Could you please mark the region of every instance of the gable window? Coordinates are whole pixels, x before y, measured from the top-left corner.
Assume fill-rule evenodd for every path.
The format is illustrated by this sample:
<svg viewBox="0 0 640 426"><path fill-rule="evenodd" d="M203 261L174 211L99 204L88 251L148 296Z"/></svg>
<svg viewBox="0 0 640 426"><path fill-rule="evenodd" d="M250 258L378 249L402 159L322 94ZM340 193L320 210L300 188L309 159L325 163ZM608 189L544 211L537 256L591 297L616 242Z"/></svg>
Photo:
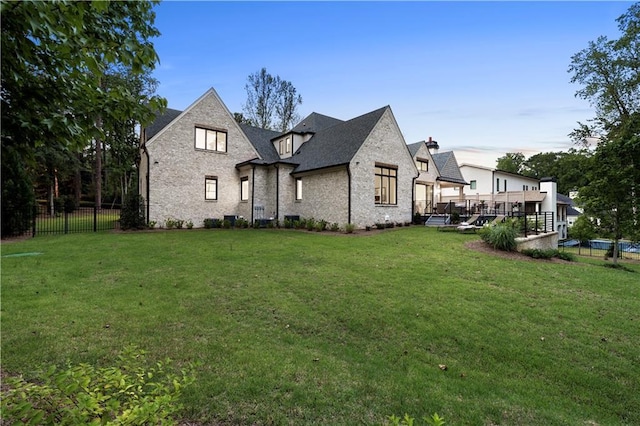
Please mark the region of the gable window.
<svg viewBox="0 0 640 426"><path fill-rule="evenodd" d="M227 152L227 133L222 131L207 129L200 127L195 127L195 148L197 149L220 152Z"/></svg>
<svg viewBox="0 0 640 426"><path fill-rule="evenodd" d="M477 189L477 181L475 180L471 180L470 183L470 189L474 190Z"/></svg>
<svg viewBox="0 0 640 426"><path fill-rule="evenodd" d="M384 166L375 166L375 204L392 205L397 205L397 168L393 168Z"/></svg>
<svg viewBox="0 0 640 426"><path fill-rule="evenodd" d="M247 201L249 198L249 184L248 177L244 177L242 178L241 179L241 201Z"/></svg>
<svg viewBox="0 0 640 426"><path fill-rule="evenodd" d="M285 141L285 149L286 153L290 153L291 151L291 138L289 137L287 137Z"/></svg>
<svg viewBox="0 0 640 426"><path fill-rule="evenodd" d="M302 178L297 178L296 180L296 184L295 199L297 200L301 200L302 198Z"/></svg>
<svg viewBox="0 0 640 426"><path fill-rule="evenodd" d="M419 171L428 171L428 164L429 166L428 160L422 159L417 159L416 161L416 165Z"/></svg>
<svg viewBox="0 0 640 426"><path fill-rule="evenodd" d="M280 155L284 154L284 140L280 140L279 143L279 153Z"/></svg>
<svg viewBox="0 0 640 426"><path fill-rule="evenodd" d="M214 176L205 176L205 200L217 200L217 185L218 179Z"/></svg>

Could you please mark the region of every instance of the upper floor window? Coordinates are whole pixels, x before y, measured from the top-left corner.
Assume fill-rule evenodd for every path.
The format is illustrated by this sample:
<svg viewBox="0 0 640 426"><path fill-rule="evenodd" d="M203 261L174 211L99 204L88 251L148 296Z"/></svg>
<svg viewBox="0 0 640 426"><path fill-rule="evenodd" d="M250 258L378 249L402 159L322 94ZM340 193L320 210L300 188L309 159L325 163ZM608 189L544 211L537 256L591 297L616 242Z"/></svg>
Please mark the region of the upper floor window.
<svg viewBox="0 0 640 426"><path fill-rule="evenodd" d="M286 153L290 153L291 151L291 138L289 137L288 136L285 140L285 151Z"/></svg>
<svg viewBox="0 0 640 426"><path fill-rule="evenodd" d="M500 190L500 179L498 178L496 178L496 192L499 192Z"/></svg>
<svg viewBox="0 0 640 426"><path fill-rule="evenodd" d="M397 205L397 168L393 168L384 166L375 166L375 204Z"/></svg>
<svg viewBox="0 0 640 426"><path fill-rule="evenodd" d="M205 200L217 200L217 177L213 176L206 176L205 179Z"/></svg>
<svg viewBox="0 0 640 426"><path fill-rule="evenodd" d="M428 164L429 166L428 160L421 159L417 159L416 161L416 165L419 171L428 171Z"/></svg>
<svg viewBox="0 0 640 426"><path fill-rule="evenodd" d="M195 130L195 148L205 150L220 152L227 152L227 133L222 131L215 130L196 127Z"/></svg>
<svg viewBox="0 0 640 426"><path fill-rule="evenodd" d="M278 150L280 155L286 154L291 152L291 146L292 148L291 142L291 138L289 137L284 138L286 139L281 139L279 142L279 148Z"/></svg>
<svg viewBox="0 0 640 426"><path fill-rule="evenodd" d="M470 183L470 189L474 190L477 189L477 181L475 180L471 180Z"/></svg>

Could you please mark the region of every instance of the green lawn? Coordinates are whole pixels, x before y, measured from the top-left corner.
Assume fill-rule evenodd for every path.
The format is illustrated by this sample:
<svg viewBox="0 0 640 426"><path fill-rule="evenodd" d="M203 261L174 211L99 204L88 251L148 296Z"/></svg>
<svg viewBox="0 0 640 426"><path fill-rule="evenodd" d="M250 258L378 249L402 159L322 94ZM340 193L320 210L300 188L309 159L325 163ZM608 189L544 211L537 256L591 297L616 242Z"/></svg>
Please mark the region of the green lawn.
<svg viewBox="0 0 640 426"><path fill-rule="evenodd" d="M85 362L108 366L117 352L132 343L148 351L151 360L170 357L179 364L198 360L197 383L184 393L184 418L212 424L320 424L325 425L382 424L388 415L409 413L416 417L437 412L451 425L640 425L640 263L624 263L632 272L601 267L602 261L586 263L511 261L466 249L464 243L478 236L443 233L422 226L353 235L282 230L197 230L61 235L2 245L2 255L41 252L36 256L2 257L2 367L5 372L31 375L39 365Z"/></svg>

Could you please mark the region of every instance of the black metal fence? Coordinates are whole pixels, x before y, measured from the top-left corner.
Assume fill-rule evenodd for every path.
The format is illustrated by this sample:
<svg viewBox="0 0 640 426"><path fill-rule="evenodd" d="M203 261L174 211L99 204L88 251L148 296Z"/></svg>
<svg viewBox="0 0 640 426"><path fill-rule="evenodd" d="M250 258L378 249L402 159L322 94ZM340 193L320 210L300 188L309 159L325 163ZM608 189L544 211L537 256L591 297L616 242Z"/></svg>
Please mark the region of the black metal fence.
<svg viewBox="0 0 640 426"><path fill-rule="evenodd" d="M613 241L597 239L581 242L575 239L561 240L558 245L559 250L569 252L577 255L593 257L598 257L606 259L613 257ZM621 259L640 260L640 242L619 241L618 246L618 257Z"/></svg>
<svg viewBox="0 0 640 426"><path fill-rule="evenodd" d="M58 212L50 213L48 207L43 205L39 205L31 227L28 233L33 236L42 235L96 232L117 229L119 228L120 213L120 209L100 208L94 207L79 207L70 212Z"/></svg>

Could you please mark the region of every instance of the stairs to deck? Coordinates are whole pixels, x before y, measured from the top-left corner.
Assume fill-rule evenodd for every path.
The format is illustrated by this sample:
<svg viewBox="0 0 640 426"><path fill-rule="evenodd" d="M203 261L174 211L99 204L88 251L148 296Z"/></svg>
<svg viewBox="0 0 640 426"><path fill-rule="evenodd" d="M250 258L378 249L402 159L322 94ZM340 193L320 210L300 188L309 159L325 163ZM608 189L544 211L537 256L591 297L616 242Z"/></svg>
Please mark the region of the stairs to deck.
<svg viewBox="0 0 640 426"><path fill-rule="evenodd" d="M450 220L448 215L432 215L427 218L427 219L425 223L425 226L439 226L448 225Z"/></svg>

